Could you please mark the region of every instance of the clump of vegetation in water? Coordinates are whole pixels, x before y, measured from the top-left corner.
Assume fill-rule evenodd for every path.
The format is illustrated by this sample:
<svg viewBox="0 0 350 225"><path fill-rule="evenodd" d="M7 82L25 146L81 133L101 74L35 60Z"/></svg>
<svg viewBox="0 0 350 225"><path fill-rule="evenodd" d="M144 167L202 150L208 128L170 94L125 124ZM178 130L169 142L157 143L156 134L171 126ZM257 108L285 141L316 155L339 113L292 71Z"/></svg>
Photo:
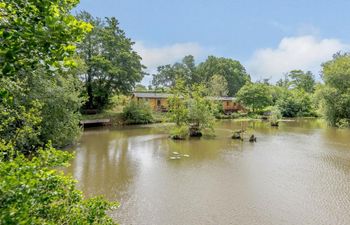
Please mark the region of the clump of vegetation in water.
<svg viewBox="0 0 350 225"><path fill-rule="evenodd" d="M214 134L214 114L212 108L212 101L205 97L205 87L201 85L196 85L198 86L193 86L192 97L188 102L188 119L190 135L194 137L198 137L202 136L202 132L205 131L209 134Z"/></svg>
<svg viewBox="0 0 350 225"><path fill-rule="evenodd" d="M206 131L209 135L214 133L213 127L214 121L214 107L209 99L205 98L206 94L206 89L201 85L193 85L190 91L186 86L183 80L178 80L176 86L172 90L173 95L168 99L169 105L169 121L174 122L175 125L170 132L172 138L177 139L183 139L185 135L200 137L203 133L201 132ZM185 133L185 126L188 129Z"/></svg>
<svg viewBox="0 0 350 225"><path fill-rule="evenodd" d="M175 140L182 140L186 139L189 133L189 130L187 125L183 125L181 126L175 126L171 128L170 133L170 137Z"/></svg>
<svg viewBox="0 0 350 225"><path fill-rule="evenodd" d="M129 104L124 107L122 114L122 118L125 124L145 124L152 123L154 120L152 113L152 110L147 102L133 100L129 102Z"/></svg>
<svg viewBox="0 0 350 225"><path fill-rule="evenodd" d="M282 117L281 111L280 111L278 107L274 106L275 107L269 107L269 115L270 113L269 119L271 126L279 126L279 121Z"/></svg>

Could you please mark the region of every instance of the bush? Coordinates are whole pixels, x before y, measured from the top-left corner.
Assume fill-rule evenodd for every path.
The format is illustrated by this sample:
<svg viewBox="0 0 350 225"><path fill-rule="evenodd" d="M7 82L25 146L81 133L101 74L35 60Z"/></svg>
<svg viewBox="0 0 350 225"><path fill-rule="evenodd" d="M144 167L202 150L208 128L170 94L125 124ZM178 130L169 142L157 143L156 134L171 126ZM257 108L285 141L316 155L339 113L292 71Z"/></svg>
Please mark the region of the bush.
<svg viewBox="0 0 350 225"><path fill-rule="evenodd" d="M11 145L0 142L0 213L0 224L115 224L109 216L107 216L106 211L119 205L116 203L110 203L99 197L84 200L82 193L75 188L75 180L54 169L58 166L64 166L72 157L71 153L56 150L49 145L44 148L38 150L37 154L29 160L22 154L15 151Z"/></svg>
<svg viewBox="0 0 350 225"><path fill-rule="evenodd" d="M122 118L125 124L145 124L152 123L154 120L152 113L152 110L149 105L145 102L132 100L128 105L124 107L122 114Z"/></svg>
<svg viewBox="0 0 350 225"><path fill-rule="evenodd" d="M172 139L176 139L181 140L186 139L186 136L187 138L189 132L188 127L187 125L183 125L181 126L176 126L172 127L172 129L170 131L170 136Z"/></svg>
<svg viewBox="0 0 350 225"><path fill-rule="evenodd" d="M313 103L311 99L311 95L303 91L299 90L286 90L277 101L276 104L284 117L294 117L307 116L311 116L315 115L315 112L313 112Z"/></svg>
<svg viewBox="0 0 350 225"><path fill-rule="evenodd" d="M269 107L270 109L270 120L271 124L278 125L279 120L283 117L282 116L281 112L278 107L274 106L275 107Z"/></svg>
<svg viewBox="0 0 350 225"><path fill-rule="evenodd" d="M346 119L342 118L344 119L339 119L337 123L336 124L337 127L342 128L350 128L350 119Z"/></svg>

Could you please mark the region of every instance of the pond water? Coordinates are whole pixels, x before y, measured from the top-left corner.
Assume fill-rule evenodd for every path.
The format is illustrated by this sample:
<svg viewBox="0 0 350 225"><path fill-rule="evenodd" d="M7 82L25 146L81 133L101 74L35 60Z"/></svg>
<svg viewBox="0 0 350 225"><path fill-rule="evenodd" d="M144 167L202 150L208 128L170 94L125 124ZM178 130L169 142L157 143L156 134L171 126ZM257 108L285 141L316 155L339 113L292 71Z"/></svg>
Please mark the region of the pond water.
<svg viewBox="0 0 350 225"><path fill-rule="evenodd" d="M89 197L96 195L103 195L110 200L118 200L121 204L120 208L110 213L121 225L210 225L214 224L261 225L329 225L350 225L350 130L327 128L321 120L302 120L281 122L278 128L270 127L268 123L260 122L236 122L227 120L218 122L216 130L216 137L176 141L168 139L165 129L161 125L140 126L116 129L90 129L85 131L76 150L76 157L66 171L74 176L78 181L78 187ZM258 138L256 143L229 139L233 131L245 127Z"/></svg>

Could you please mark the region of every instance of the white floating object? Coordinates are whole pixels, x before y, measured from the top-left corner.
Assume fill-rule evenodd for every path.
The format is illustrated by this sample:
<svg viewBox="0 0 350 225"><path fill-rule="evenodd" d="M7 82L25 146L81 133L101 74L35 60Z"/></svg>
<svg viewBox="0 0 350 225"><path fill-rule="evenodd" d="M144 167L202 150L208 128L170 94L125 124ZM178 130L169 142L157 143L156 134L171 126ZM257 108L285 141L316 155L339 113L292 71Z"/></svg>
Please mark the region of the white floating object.
<svg viewBox="0 0 350 225"><path fill-rule="evenodd" d="M178 158L176 157L170 157L170 159L174 160Z"/></svg>
<svg viewBox="0 0 350 225"><path fill-rule="evenodd" d="M176 159L181 159L181 157L179 156L177 156Z"/></svg>
<svg viewBox="0 0 350 225"><path fill-rule="evenodd" d="M176 152L171 152L175 155L178 155L180 153Z"/></svg>
<svg viewBox="0 0 350 225"><path fill-rule="evenodd" d="M185 157L191 157L187 154L182 155Z"/></svg>

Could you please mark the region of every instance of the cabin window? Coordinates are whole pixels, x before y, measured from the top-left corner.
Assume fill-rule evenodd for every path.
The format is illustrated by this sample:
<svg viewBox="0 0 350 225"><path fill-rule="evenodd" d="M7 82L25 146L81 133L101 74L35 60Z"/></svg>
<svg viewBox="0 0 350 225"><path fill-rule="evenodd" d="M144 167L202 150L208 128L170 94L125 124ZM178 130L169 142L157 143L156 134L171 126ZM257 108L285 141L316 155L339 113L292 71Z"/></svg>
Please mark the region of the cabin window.
<svg viewBox="0 0 350 225"><path fill-rule="evenodd" d="M159 98L157 101L157 106L160 106L161 104L161 100Z"/></svg>
<svg viewBox="0 0 350 225"><path fill-rule="evenodd" d="M229 102L227 100L226 105L227 106L229 106Z"/></svg>

